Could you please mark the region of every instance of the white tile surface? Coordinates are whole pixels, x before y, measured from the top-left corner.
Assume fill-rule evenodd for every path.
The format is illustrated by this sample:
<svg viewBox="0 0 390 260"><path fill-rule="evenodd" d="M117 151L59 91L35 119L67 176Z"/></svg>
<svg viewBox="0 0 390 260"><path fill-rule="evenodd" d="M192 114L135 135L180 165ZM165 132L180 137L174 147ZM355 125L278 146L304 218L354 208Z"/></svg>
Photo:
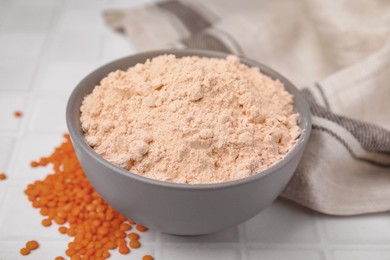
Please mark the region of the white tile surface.
<svg viewBox="0 0 390 260"><path fill-rule="evenodd" d="M5 58L0 60L0 90L28 90L31 86L33 82L33 77L35 72L36 66L36 61L32 60L9 58L7 59Z"/></svg>
<svg viewBox="0 0 390 260"><path fill-rule="evenodd" d="M31 111L32 115L31 120L29 124L29 130L33 132L51 132L64 133L67 131L65 117L66 104L69 94L67 93L56 93L51 96L46 95L44 96L37 96L34 103Z"/></svg>
<svg viewBox="0 0 390 260"><path fill-rule="evenodd" d="M245 226L247 237L249 242L274 243L290 243L294 244L305 243L311 244L314 243L318 243L319 239L315 225L313 214L309 211L298 208L294 205L285 201L277 201L277 202L268 207L264 211L247 222Z"/></svg>
<svg viewBox="0 0 390 260"><path fill-rule="evenodd" d="M85 8L87 9L66 10L68 11L63 12L59 18L58 23L55 29L57 33L58 32L77 32L82 33L94 31L95 32L102 32L105 28L106 30L103 20L99 18L101 18L101 13L95 9Z"/></svg>
<svg viewBox="0 0 390 260"><path fill-rule="evenodd" d="M27 181L30 183L38 179L43 179L47 174L51 172L51 167L44 167L30 168L30 162L39 160L43 156L48 156L53 152L55 147L59 145L63 140L60 134L26 134L20 141L19 147L16 147L17 151L16 160L12 161L9 172L8 173L9 177L15 180Z"/></svg>
<svg viewBox="0 0 390 260"><path fill-rule="evenodd" d="M232 260L240 259L240 252L230 247L221 245L213 245L209 247L205 246L197 245L188 245L184 246L182 245L180 246L171 246L162 248L162 259L175 259L198 260L200 259L205 260L213 260L217 259Z"/></svg>
<svg viewBox="0 0 390 260"><path fill-rule="evenodd" d="M55 5L63 0L36 0L32 1L18 0L10 0L12 1L14 5L19 6L41 6L45 5L48 6Z"/></svg>
<svg viewBox="0 0 390 260"><path fill-rule="evenodd" d="M104 38L103 47L102 58L105 62L109 62L116 59L132 54L134 51L131 45L131 44L128 43L127 39L118 33L114 32L111 32L110 37L106 37Z"/></svg>
<svg viewBox="0 0 390 260"><path fill-rule="evenodd" d="M249 260L266 260L270 259L287 260L300 260L304 259L313 260L324 260L324 257L322 253L318 251L314 250L287 250L283 249L279 250L259 249L255 250L250 250L248 256L249 254Z"/></svg>
<svg viewBox="0 0 390 260"><path fill-rule="evenodd" d="M19 241L14 241L10 242L6 241L0 241L0 260L39 260L54 259L58 256L62 256L68 259L64 253L66 249L67 243L60 241L53 241L45 239L41 239L39 249L34 251L28 256L21 256L18 251L23 247L27 240ZM127 260L132 259L141 260L145 254L149 254L154 255L154 251L152 247L148 245L142 245L142 248L136 250L132 250L129 255L122 255L115 251L110 251L111 255L110 259L123 260ZM14 254L16 250L18 253Z"/></svg>
<svg viewBox="0 0 390 260"><path fill-rule="evenodd" d="M102 10L113 8L127 8L139 6L154 0L100 0L35 0L31 1L19 0L0 0L0 172L5 171L8 176L7 180L0 183L0 260L27 259L53 259L56 255L64 255L68 238L58 233L55 226L48 228L42 227L40 223L42 218L31 206L23 192L27 183L43 178L51 172L50 168L30 169L30 162L48 154L62 142L62 133L66 132L65 109L67 99L72 89L87 73L108 61L134 53L134 49L127 39L104 25L100 16ZM157 233L154 229L142 236L142 249L132 251L130 255L123 256L116 252L112 254L111 259L140 259L145 254L154 255L157 260L196 259L209 260L338 260L390 260L390 213L377 214L358 217L346 217L342 218L322 216L280 199L263 212L244 224L212 235L192 237L180 237ZM27 257L20 257L19 250L28 239L38 239L41 245L40 249ZM18 119L13 116L15 110L23 110L24 116Z"/></svg>
<svg viewBox="0 0 390 260"><path fill-rule="evenodd" d="M19 251L25 244L28 240L20 241L0 241L0 250L1 254L0 256L0 260L34 260L53 259L58 256L65 256L65 254L60 252L64 252L66 249L66 243L60 242L53 242L49 240L41 240L39 249L32 252L27 256L23 256L19 254L15 254L15 251L19 252Z"/></svg>
<svg viewBox="0 0 390 260"><path fill-rule="evenodd" d="M18 131L20 125L23 120L25 120L25 115L21 118L16 118L13 113L18 110L24 111L26 99L26 94L14 93L7 93L5 92L0 94L0 112L1 110L0 119L0 132L5 131L11 131L15 132Z"/></svg>
<svg viewBox="0 0 390 260"><path fill-rule="evenodd" d="M0 3L1 6L0 11L0 29L6 17L11 4L11 0L1 0Z"/></svg>
<svg viewBox="0 0 390 260"><path fill-rule="evenodd" d="M65 31L63 32L54 32L48 40L47 49L44 55L49 59L76 60L91 59L95 59L99 57L102 46L103 37L101 33L97 33L92 31L81 32L73 31Z"/></svg>
<svg viewBox="0 0 390 260"><path fill-rule="evenodd" d="M103 8L104 7L104 3L103 1L89 0L85 0L81 1L77 0L66 0L68 1L64 1L64 10L76 11L81 10L99 10Z"/></svg>
<svg viewBox="0 0 390 260"><path fill-rule="evenodd" d="M67 61L54 61L48 62L41 66L39 70L37 80L34 88L42 92L56 92L60 91L69 95L78 83L87 75L91 72L98 67L99 63L95 61L76 61L71 60Z"/></svg>
<svg viewBox="0 0 390 260"><path fill-rule="evenodd" d="M375 250L360 250L356 249L358 250L339 250L334 253L335 259L336 260L389 260L390 258L390 250L383 250L379 249Z"/></svg>
<svg viewBox="0 0 390 260"><path fill-rule="evenodd" d="M138 7L155 2L157 0L139 0L135 1L121 0L105 0L106 4L108 8L134 8Z"/></svg>
<svg viewBox="0 0 390 260"><path fill-rule="evenodd" d="M45 41L46 35L45 33L35 32L4 32L0 34L0 56L5 57L14 57L25 58L36 57L40 55L43 45Z"/></svg>
<svg viewBox="0 0 390 260"><path fill-rule="evenodd" d="M4 182L0 182L0 212L2 209L3 201L5 201L5 191L8 185L7 186L7 182L3 181ZM1 256L0 254L0 258L1 260Z"/></svg>
<svg viewBox="0 0 390 260"><path fill-rule="evenodd" d="M3 24L3 31L20 32L28 32L26 31L35 32L44 32L48 30L53 14L54 8L55 10L55 5L49 4L30 4L36 1L28 1L24 4L19 3L19 4L16 3L10 7L7 15Z"/></svg>
<svg viewBox="0 0 390 260"><path fill-rule="evenodd" d="M137 259L141 260L143 256L147 254L155 256L155 247L154 245L142 243L141 247L139 249L133 250L131 248L131 250L130 254L126 255L121 255L117 250L115 251L110 251L111 255L111 258L109 259L122 260L122 259L125 260ZM141 242L144 241L143 237Z"/></svg>
<svg viewBox="0 0 390 260"><path fill-rule="evenodd" d="M237 227L235 227L217 233L203 236L185 237L181 237L172 235L164 234L161 235L162 239L164 242L175 243L213 243L234 242L238 242L239 240L238 235L238 231Z"/></svg>
<svg viewBox="0 0 390 260"><path fill-rule="evenodd" d="M0 148L1 146L0 153L0 173L2 172L6 172L6 168L11 157L12 150L14 146L15 140L15 138L11 137L0 136Z"/></svg>
<svg viewBox="0 0 390 260"><path fill-rule="evenodd" d="M154 230L149 230L149 231L142 234L142 241L140 241L144 244L152 244L152 245L156 242L158 233ZM133 229L132 231L136 232L137 234L137 231Z"/></svg>
<svg viewBox="0 0 390 260"><path fill-rule="evenodd" d="M352 218L340 218L332 217L324 218L323 221L327 237L331 243L385 243L390 244L390 232L383 232L383 230L390 230L390 222L389 213L383 214L378 214L370 216L359 216Z"/></svg>
<svg viewBox="0 0 390 260"><path fill-rule="evenodd" d="M25 185L17 184L19 185L9 185L6 190L5 198L1 206L0 219L0 241L21 240L19 241L35 239L38 237L41 239L55 241L62 241L65 243L70 240L67 236L61 235L57 232L58 225L53 225L50 227L44 227L40 224L42 219L38 209L33 208L23 192L25 188ZM1 248L0 252L2 252Z"/></svg>

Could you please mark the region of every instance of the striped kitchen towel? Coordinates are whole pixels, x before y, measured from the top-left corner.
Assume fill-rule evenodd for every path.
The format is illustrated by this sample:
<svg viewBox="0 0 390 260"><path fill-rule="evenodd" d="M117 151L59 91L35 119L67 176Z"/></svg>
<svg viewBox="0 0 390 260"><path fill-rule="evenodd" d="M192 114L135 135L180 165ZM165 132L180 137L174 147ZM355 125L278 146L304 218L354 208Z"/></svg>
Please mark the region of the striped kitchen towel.
<svg viewBox="0 0 390 260"><path fill-rule="evenodd" d="M192 48L216 50L248 57L268 65L283 74L298 86L308 101L313 115L313 132L301 163L282 196L319 212L336 215L353 215L390 210L390 32L390 6L384 2L364 0L350 1L294 0L207 0L170 0L153 3L137 9L105 11L104 16L107 24L117 31L125 34L136 48L141 51L165 48Z"/></svg>

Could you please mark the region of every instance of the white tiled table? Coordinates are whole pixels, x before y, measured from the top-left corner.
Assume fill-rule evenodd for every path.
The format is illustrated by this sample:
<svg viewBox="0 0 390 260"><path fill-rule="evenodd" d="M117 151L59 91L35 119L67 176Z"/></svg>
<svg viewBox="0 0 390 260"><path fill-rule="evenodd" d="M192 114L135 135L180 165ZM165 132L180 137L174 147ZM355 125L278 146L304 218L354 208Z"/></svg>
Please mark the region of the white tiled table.
<svg viewBox="0 0 390 260"><path fill-rule="evenodd" d="M44 228L40 225L41 218L36 210L32 208L23 193L26 184L49 173L47 169L32 169L28 166L30 161L51 153L52 149L62 141L61 133L66 132L64 113L67 97L74 86L84 75L96 67L116 58L133 53L133 49L126 39L104 27L99 11L109 7L126 7L139 5L148 1L134 1L38 0L22 1L0 0L0 172L7 172L8 179L0 183L0 260L23 259L52 259L58 255L63 255L68 239L58 233L56 227ZM201 237L178 237L162 234L152 231L143 237L143 247L126 256L114 253L112 259L139 259L144 253L150 253L158 259L170 260L177 259L228 260L232 259L253 260L261 259L280 260L390 260L390 213L367 216L341 218L324 216L309 211L284 200L279 199L262 213L242 225L217 234ZM19 250L29 238L40 240L41 248L25 258L19 255ZM14 110L22 110L24 115L21 119L13 118Z"/></svg>

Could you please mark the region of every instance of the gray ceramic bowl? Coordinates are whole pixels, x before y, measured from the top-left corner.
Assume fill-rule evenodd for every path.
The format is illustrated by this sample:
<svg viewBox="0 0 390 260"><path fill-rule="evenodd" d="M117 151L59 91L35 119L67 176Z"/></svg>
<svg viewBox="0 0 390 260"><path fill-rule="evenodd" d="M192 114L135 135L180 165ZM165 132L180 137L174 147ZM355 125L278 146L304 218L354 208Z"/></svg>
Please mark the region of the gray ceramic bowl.
<svg viewBox="0 0 390 260"><path fill-rule="evenodd" d="M195 185L170 183L147 178L134 174L112 164L101 157L90 148L84 139L80 121L80 108L83 98L110 72L119 69L125 70L129 67L161 54L173 54L178 57L187 56L197 56L223 58L228 54L209 51L197 50L163 50L137 54L120 59L103 66L92 72L81 81L74 90L67 104L66 116L67 124L76 153L86 175L97 192L113 207L126 216L153 229L168 233L180 235L197 235L211 233L231 227L243 222L257 214L273 201L286 186L293 174L300 160L311 131L311 115L308 105L297 89L286 79L278 73L263 65L244 58L240 58L242 63L252 66L259 67L262 72L274 79L278 79L283 82L287 91L294 95L294 110L300 114L300 125L302 133L297 143L284 159L268 169L256 175L244 179L217 184L199 184Z"/></svg>

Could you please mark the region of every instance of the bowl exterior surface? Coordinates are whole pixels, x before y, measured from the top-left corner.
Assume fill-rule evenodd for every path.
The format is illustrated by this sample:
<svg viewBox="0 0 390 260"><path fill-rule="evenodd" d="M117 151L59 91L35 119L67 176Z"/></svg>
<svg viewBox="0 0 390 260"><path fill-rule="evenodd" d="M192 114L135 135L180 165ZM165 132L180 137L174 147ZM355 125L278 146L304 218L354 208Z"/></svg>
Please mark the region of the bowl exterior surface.
<svg viewBox="0 0 390 260"><path fill-rule="evenodd" d="M75 89L69 100L66 114L68 127L77 156L86 175L98 193L112 206L121 213L137 222L162 232L180 235L197 235L211 233L225 229L243 222L257 214L274 200L283 190L292 176L300 160L311 130L311 117L308 105L297 89L287 80L276 72L261 64L242 58L240 61L250 66L260 67L261 72L284 83L286 90L294 95L294 109L301 115L300 125L302 133L297 143L282 162L280 162L258 175L244 179L220 184L191 185L185 184L175 184L148 179L126 171L108 162L95 153L86 143L83 137L80 120L80 107L83 100L93 89L109 72L119 69L124 70L138 63L144 63L147 59L163 54L174 54L178 57L189 56L197 56L223 58L228 54L215 52L195 50L164 50L138 54L123 58L103 66L93 72L83 79Z"/></svg>

